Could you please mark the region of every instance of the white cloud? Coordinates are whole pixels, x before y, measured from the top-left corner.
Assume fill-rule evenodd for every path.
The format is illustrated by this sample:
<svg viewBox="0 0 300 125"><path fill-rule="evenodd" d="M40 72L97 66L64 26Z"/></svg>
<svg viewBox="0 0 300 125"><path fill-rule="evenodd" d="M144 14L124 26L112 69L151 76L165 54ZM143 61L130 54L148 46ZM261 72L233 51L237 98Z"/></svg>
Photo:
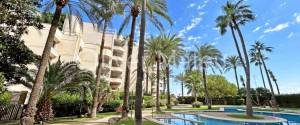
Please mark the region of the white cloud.
<svg viewBox="0 0 300 125"><path fill-rule="evenodd" d="M263 25L268 26L269 24L269 22L267 22Z"/></svg>
<svg viewBox="0 0 300 125"><path fill-rule="evenodd" d="M255 28L252 32L256 32L262 28L259 26Z"/></svg>
<svg viewBox="0 0 300 125"><path fill-rule="evenodd" d="M195 42L200 40L202 37L200 36L189 36L187 39L190 41L195 41Z"/></svg>
<svg viewBox="0 0 300 125"><path fill-rule="evenodd" d="M266 33L270 32L274 32L282 30L288 27L289 26L289 22L284 23L280 24L273 28L269 28L264 31Z"/></svg>
<svg viewBox="0 0 300 125"><path fill-rule="evenodd" d="M207 6L208 0L204 1L205 2L201 5L198 5L197 8L197 10L200 10Z"/></svg>
<svg viewBox="0 0 300 125"><path fill-rule="evenodd" d="M195 6L197 4L193 3L190 3L192 4L189 4L188 8L191 8Z"/></svg>
<svg viewBox="0 0 300 125"><path fill-rule="evenodd" d="M180 37L184 37L185 32L186 33L197 26L198 24L199 26L199 24L202 20L202 15L206 14L204 13L206 12L199 12L197 17L194 17L191 21L191 23L186 26L181 30L179 31L179 35Z"/></svg>
<svg viewBox="0 0 300 125"><path fill-rule="evenodd" d="M280 4L280 7L282 7L286 5L288 3L284 2Z"/></svg>
<svg viewBox="0 0 300 125"><path fill-rule="evenodd" d="M294 13L294 17L297 19L295 19L297 23L300 23L300 13Z"/></svg>
<svg viewBox="0 0 300 125"><path fill-rule="evenodd" d="M288 38L289 38L293 37L294 33L292 32L290 32L288 36Z"/></svg>
<svg viewBox="0 0 300 125"><path fill-rule="evenodd" d="M220 39L220 37L215 37L214 40L216 41Z"/></svg>
<svg viewBox="0 0 300 125"><path fill-rule="evenodd" d="M265 37L265 35L260 35L258 39L261 39Z"/></svg>

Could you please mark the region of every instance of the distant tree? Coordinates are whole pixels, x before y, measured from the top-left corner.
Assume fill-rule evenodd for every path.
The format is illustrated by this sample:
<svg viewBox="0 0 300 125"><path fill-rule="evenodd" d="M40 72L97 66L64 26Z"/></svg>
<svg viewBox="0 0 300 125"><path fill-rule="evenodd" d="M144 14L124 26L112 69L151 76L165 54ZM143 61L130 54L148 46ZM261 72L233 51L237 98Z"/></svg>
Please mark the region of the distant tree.
<svg viewBox="0 0 300 125"><path fill-rule="evenodd" d="M195 102L197 102L197 97L199 94L201 86L200 88L200 86L202 83L203 79L202 76L201 78L202 74L201 72L197 70L192 70L194 71L191 71L185 74L184 78L185 86L187 89L188 90L187 93L192 95L195 99Z"/></svg>
<svg viewBox="0 0 300 125"><path fill-rule="evenodd" d="M237 67L241 65L239 59L239 57L237 56L230 56L226 58L225 61L225 71L232 69L234 70L234 72L236 80L237 87L238 91L240 89L239 84L239 82L237 72Z"/></svg>
<svg viewBox="0 0 300 125"><path fill-rule="evenodd" d="M5 92L5 88L4 84L6 80L2 73L0 71L0 95L4 93Z"/></svg>
<svg viewBox="0 0 300 125"><path fill-rule="evenodd" d="M50 13L44 12L46 13L42 13L40 19L42 23L46 23L51 24L53 16L55 16L51 13ZM58 29L62 30L64 23L64 22L66 15L64 14L62 14L60 20L59 18Z"/></svg>
<svg viewBox="0 0 300 125"><path fill-rule="evenodd" d="M40 23L39 17L37 13L36 8L39 4L38 4L37 0L1 0L0 3L0 72L2 72L8 82L23 83L25 82L21 78L21 74L28 70L26 65L32 63L37 62L37 56L25 45L23 40L21 40L21 36L25 33L27 33L27 28L32 26L38 29L42 29L42 25Z"/></svg>
<svg viewBox="0 0 300 125"><path fill-rule="evenodd" d="M215 97L230 96L236 96L238 92L238 90L236 86L228 81L224 76L218 75L208 75L207 78L208 87L208 91L210 92L211 97ZM204 91L199 91L202 92Z"/></svg>
<svg viewBox="0 0 300 125"><path fill-rule="evenodd" d="M277 79L271 70L268 70L269 73L271 78L275 84L277 89L278 94L280 95L280 92L279 87L277 81Z"/></svg>

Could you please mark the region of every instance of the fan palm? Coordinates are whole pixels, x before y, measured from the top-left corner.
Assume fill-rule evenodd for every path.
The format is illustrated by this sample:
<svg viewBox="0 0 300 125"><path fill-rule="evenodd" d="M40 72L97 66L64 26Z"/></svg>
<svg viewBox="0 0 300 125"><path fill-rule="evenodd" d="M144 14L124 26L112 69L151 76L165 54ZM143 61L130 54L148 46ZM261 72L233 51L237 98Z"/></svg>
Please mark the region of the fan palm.
<svg viewBox="0 0 300 125"><path fill-rule="evenodd" d="M265 83L265 81L262 68L262 64L259 53L257 52L251 52L250 54L251 60L250 58L250 62L255 64L255 66L258 66L260 70L261 75L263 84L265 89L267 89ZM266 56L265 58L264 56L264 60L267 60Z"/></svg>
<svg viewBox="0 0 300 125"><path fill-rule="evenodd" d="M256 41L250 50L251 53L257 53L261 61L265 71L270 88L272 96L271 98L272 104L272 106L278 110L277 104L273 88L271 81L270 76L268 72L268 68L267 67L264 59L266 58L264 57L263 56L263 52L272 52L272 49L274 48L266 46L265 44L258 41Z"/></svg>
<svg viewBox="0 0 300 125"><path fill-rule="evenodd" d="M202 68L202 71L203 83L205 91L205 96L206 104L207 104L209 109L211 109L211 99L208 91L207 82L206 74L207 72L207 68L211 68L214 72L214 68L216 68L220 69L220 66L223 66L222 55L220 51L212 45L208 44L204 44L204 45L197 47L197 62L198 66Z"/></svg>
<svg viewBox="0 0 300 125"><path fill-rule="evenodd" d="M239 57L237 56L230 56L226 58L225 61L225 71L232 69L234 70L235 78L236 78L236 82L238 90L240 89L238 77L237 72L237 67L241 65L240 64Z"/></svg>
<svg viewBox="0 0 300 125"><path fill-rule="evenodd" d="M248 56L245 42L241 31L240 28L241 25L245 25L246 23L255 19L255 17L253 13L250 9L249 5L245 5L242 0L240 0L236 3L227 2L222 8L224 14L216 18L217 26L219 28L220 32L222 35L226 33L228 25L230 29L234 40L235 46L237 50L240 60L245 72L246 80L246 89L247 93L246 100L246 112L247 116L252 117L253 115L252 103L250 89L251 88L250 83L250 64ZM239 36L241 45L242 45L243 55L242 54L240 50L240 48L235 35L235 32L237 32Z"/></svg>
<svg viewBox="0 0 300 125"><path fill-rule="evenodd" d="M277 83L277 80L275 76L271 70L268 70L268 71L270 75L270 76L275 84L277 89L278 94L280 95L279 87Z"/></svg>
<svg viewBox="0 0 300 125"><path fill-rule="evenodd" d="M184 84L185 78L185 74L181 73L175 77L176 80L181 82L181 88L182 98L184 95Z"/></svg>
<svg viewBox="0 0 300 125"><path fill-rule="evenodd" d="M20 123L23 125L33 125L34 121L34 118L36 110L36 105L39 98L39 93L43 85L43 80L47 65L48 62L50 57L50 50L54 43L54 37L59 24L60 17L62 13L63 8L64 9L68 12L68 16L70 17L73 15L75 15L80 23L82 20L83 15L87 15L87 16L91 21L93 24L94 18L89 12L89 10L96 7L94 3L90 1L86 0L48 0L45 4L45 11L49 11L53 8L55 8L55 10L51 25L47 39L43 52L42 57L35 80L28 104L28 107L24 113ZM69 25L71 21L72 20L70 20Z"/></svg>
<svg viewBox="0 0 300 125"><path fill-rule="evenodd" d="M102 63L103 63L103 53L105 41L106 32L108 27L111 23L111 21L114 15L123 13L123 6L116 0L107 1L105 0L99 0L97 1L100 5L102 5L97 8L92 9L91 12L92 13L94 14L96 18L95 20L97 24L97 26L102 32L102 34L101 43L99 57L98 55L99 60L96 72L97 76L96 77L96 88L98 88L100 84ZM99 90L96 89L94 93L93 99L92 110L90 116L91 118L95 118L96 117L97 109L99 103L98 98L99 100L98 94L99 96Z"/></svg>
<svg viewBox="0 0 300 125"><path fill-rule="evenodd" d="M159 37L161 37L161 43L163 44L164 52L165 50L166 59L164 63L165 67L165 73L167 80L166 79L167 91L167 108L170 109L171 107L170 90L170 66L173 65L178 65L181 57L183 53L183 50L180 48L184 45L181 44L182 39L176 34L172 34L165 35L167 34L163 34Z"/></svg>
<svg viewBox="0 0 300 125"><path fill-rule="evenodd" d="M165 29L164 28L158 17L162 17L162 18L167 20L170 24L174 24L173 23L171 19L167 14L167 5L165 0L148 0L148 2L147 2L143 0L125 0L121 2L124 4L130 12L125 18L121 25L120 30L119 28L118 34L120 35L127 26L131 18L131 30L128 45L127 60L125 78L124 90L123 107L122 117L128 117L128 107L129 91L130 85L129 87L130 81L130 74L131 60L133 45L134 40L137 21L137 19L140 13L140 11L143 6L142 2L146 3L145 13L145 19L147 15L149 20L157 29L161 30ZM146 23L144 22L140 21L142 22L140 23ZM144 29L139 29L142 30L146 30Z"/></svg>

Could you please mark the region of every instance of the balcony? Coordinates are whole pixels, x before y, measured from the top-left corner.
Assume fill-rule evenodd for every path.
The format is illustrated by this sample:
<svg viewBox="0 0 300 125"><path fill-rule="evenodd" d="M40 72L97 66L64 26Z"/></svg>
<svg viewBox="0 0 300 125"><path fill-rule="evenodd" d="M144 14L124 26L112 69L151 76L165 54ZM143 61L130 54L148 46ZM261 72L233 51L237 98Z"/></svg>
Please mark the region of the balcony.
<svg viewBox="0 0 300 125"><path fill-rule="evenodd" d="M122 57L114 56L111 58L119 64L121 64L123 60L123 58Z"/></svg>
<svg viewBox="0 0 300 125"><path fill-rule="evenodd" d="M114 51L124 52L124 48L120 46L114 46L113 50L114 48Z"/></svg>
<svg viewBox="0 0 300 125"><path fill-rule="evenodd" d="M52 47L50 51L50 58L52 59L58 57L59 55L58 51L56 49Z"/></svg>
<svg viewBox="0 0 300 125"><path fill-rule="evenodd" d="M121 74L124 70L120 67L111 67L111 71L113 72L120 73Z"/></svg>
<svg viewBox="0 0 300 125"><path fill-rule="evenodd" d="M110 78L110 87L114 90L118 89L122 82L122 79L120 78Z"/></svg>

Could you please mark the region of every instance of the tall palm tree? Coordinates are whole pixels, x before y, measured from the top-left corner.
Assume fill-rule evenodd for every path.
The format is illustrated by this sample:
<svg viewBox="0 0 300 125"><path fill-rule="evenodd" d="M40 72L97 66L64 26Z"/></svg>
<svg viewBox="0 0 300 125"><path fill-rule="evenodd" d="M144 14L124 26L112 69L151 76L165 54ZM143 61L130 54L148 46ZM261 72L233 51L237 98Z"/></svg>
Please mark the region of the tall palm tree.
<svg viewBox="0 0 300 125"><path fill-rule="evenodd" d="M270 76L264 59L265 59L264 54L263 56L263 52L272 52L272 49L274 48L266 46L265 44L258 41L256 41L250 50L252 54L253 53L257 53L261 61L265 71L270 88L272 96L271 98L272 106L273 107L277 110L278 110L278 108L274 92L272 83L271 82Z"/></svg>
<svg viewBox="0 0 300 125"><path fill-rule="evenodd" d="M149 78L150 72L152 68L154 62L151 58L147 56L145 59L145 65L146 79L146 92L144 93L149 94Z"/></svg>
<svg viewBox="0 0 300 125"><path fill-rule="evenodd" d="M122 118L128 117L128 106L130 82L130 72L133 44L135 36L135 33L137 22L138 17L140 13L140 11L143 6L143 4L144 0L125 0L121 2L127 7L130 12L131 13L127 15L122 23L118 32L119 36L127 26L131 18L131 30L128 45L127 60L126 65L125 78L124 91L123 106ZM145 19L147 16L149 20L158 30L163 30L164 28L158 17L162 17L162 18L167 20L170 24L174 24L173 23L171 19L167 14L167 5L165 0L158 0L160 1L154 0L150 0L146 2L145 15Z"/></svg>
<svg viewBox="0 0 300 125"><path fill-rule="evenodd" d="M236 81L237 86L238 90L240 89L238 77L237 72L237 67L241 65L240 64L239 57L237 56L230 56L226 58L225 61L225 66L226 70L225 68L226 71L232 69L234 70Z"/></svg>
<svg viewBox="0 0 300 125"><path fill-rule="evenodd" d="M263 72L262 68L262 64L259 53L257 52L251 52L250 54L251 60L250 58L250 62L255 64L255 66L259 66L260 71L262 79L263 84L265 89L267 89L265 83ZM266 56L264 60L267 60Z"/></svg>
<svg viewBox="0 0 300 125"><path fill-rule="evenodd" d="M36 105L38 101L43 83L44 75L46 70L47 64L50 58L50 50L54 43L54 37L57 29L59 25L59 21L64 7L67 11L65 12L69 12L68 16L72 16L73 13L81 23L82 19L81 20L82 15L87 15L87 16L91 21L93 24L93 16L89 12L90 9L96 7L94 3L94 2L89 1L85 0L49 0L45 5L45 11L49 11L53 8L55 8L55 10L51 25L47 39L43 52L41 60L32 90L26 111L23 114L23 116L20 123L23 125L33 125L34 123L34 118L36 111ZM70 20L69 24L72 21Z"/></svg>
<svg viewBox="0 0 300 125"><path fill-rule="evenodd" d="M138 125L142 125L142 106L143 100L142 89L143 73L143 66L144 48L145 39L146 21L146 14L147 0L143 0L142 5L141 26L140 24L140 37L138 53L138 57L137 72L136 89L135 109L135 124Z"/></svg>
<svg viewBox="0 0 300 125"><path fill-rule="evenodd" d="M181 88L182 98L184 95L184 84L185 78L185 74L181 73L175 77L175 79L181 82Z"/></svg>
<svg viewBox="0 0 300 125"><path fill-rule="evenodd" d="M279 87L277 81L276 77L275 76L271 70L268 70L268 71L270 75L270 76L275 84L277 89L278 94L280 95Z"/></svg>
<svg viewBox="0 0 300 125"><path fill-rule="evenodd" d="M240 28L241 25L245 25L246 23L255 19L255 17L253 13L250 9L249 5L245 5L242 0L240 0L236 3L227 2L222 8L224 14L216 18L217 26L220 30L220 32L223 36L225 34L227 30L228 25L230 29L234 40L235 46L237 50L240 60L245 72L246 80L246 112L247 116L252 117L253 115L252 102L250 90L251 88L250 83L250 64L247 52L246 44ZM236 37L235 32L237 32L240 39L240 43L242 47L242 53L241 51L238 43ZM242 54L243 51L243 55Z"/></svg>
<svg viewBox="0 0 300 125"><path fill-rule="evenodd" d="M156 110L157 112L161 112L160 105L160 86L160 70L161 62L165 60L166 60L165 50L162 45L161 37L158 36L158 37L151 36L147 41L145 46L146 52L147 55L153 60L155 60L156 64Z"/></svg>
<svg viewBox="0 0 300 125"><path fill-rule="evenodd" d="M98 59L99 60L96 72L96 83L95 87L98 88L100 84L101 76L102 75L101 71L103 60L103 53L105 41L106 33L108 27L111 23L111 21L114 15L123 13L123 8L121 4L116 0L108 1L104 1L100 0L97 2L101 4L101 6L100 7L93 9L92 9L91 13L92 13L96 16L97 26L102 32L101 44ZM93 99L92 110L90 116L92 118L96 118L97 108L99 103L98 98L99 100L98 94L99 96L99 91L97 88L94 92Z"/></svg>
<svg viewBox="0 0 300 125"><path fill-rule="evenodd" d="M223 66L222 55L220 51L212 45L208 44L204 44L204 45L197 47L197 59L198 57L197 62L198 66L202 68L203 85L204 85L205 92L205 96L206 104L208 105L208 109L211 109L211 98L208 91L207 82L206 74L207 72L207 68L211 68L214 72L214 68L220 68L220 66Z"/></svg>
<svg viewBox="0 0 300 125"><path fill-rule="evenodd" d="M170 88L170 66L173 65L179 65L179 63L180 59L183 54L183 50L180 48L184 46L181 43L182 39L176 34L163 34L160 36L162 42L166 57L165 64L164 62L165 68L165 73L167 80L166 78L167 92L167 108L170 109L171 109L171 105Z"/></svg>
<svg viewBox="0 0 300 125"><path fill-rule="evenodd" d="M186 73L192 71L195 66L195 61L196 53L193 51L186 51L185 54L184 59L186 63L184 67L185 67L185 71Z"/></svg>

